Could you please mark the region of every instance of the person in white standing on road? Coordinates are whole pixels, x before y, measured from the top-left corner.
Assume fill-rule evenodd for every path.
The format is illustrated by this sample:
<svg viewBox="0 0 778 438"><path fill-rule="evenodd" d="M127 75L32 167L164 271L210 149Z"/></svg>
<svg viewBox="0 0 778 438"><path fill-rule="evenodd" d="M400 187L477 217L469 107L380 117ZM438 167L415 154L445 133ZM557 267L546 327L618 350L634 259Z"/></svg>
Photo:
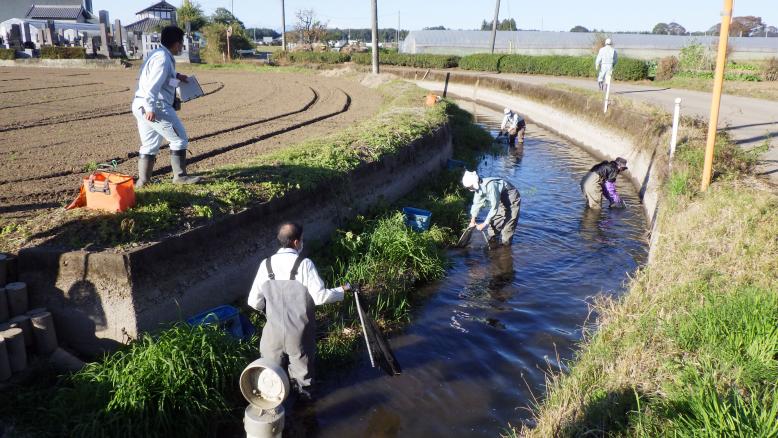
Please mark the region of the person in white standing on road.
<svg viewBox="0 0 778 438"><path fill-rule="evenodd" d="M179 104L175 94L179 82L187 82L187 76L177 73L174 56L180 54L183 47L184 31L176 26L167 26L161 30L161 47L151 52L141 67L138 82L138 87L132 103L132 111L137 121L141 142L138 164L138 179L135 187L143 187L151 178L154 166L163 138L169 142L170 146L171 165L173 173L173 182L179 184L196 184L201 178L187 175L186 168L186 155L188 139L184 126L176 114Z"/></svg>
<svg viewBox="0 0 778 438"><path fill-rule="evenodd" d="M616 65L618 61L618 54L612 46L612 40L608 37L605 41L605 46L599 49L595 62L595 68L599 71L597 80L600 90L604 90L605 83L609 83L608 79L611 77L613 69Z"/></svg>

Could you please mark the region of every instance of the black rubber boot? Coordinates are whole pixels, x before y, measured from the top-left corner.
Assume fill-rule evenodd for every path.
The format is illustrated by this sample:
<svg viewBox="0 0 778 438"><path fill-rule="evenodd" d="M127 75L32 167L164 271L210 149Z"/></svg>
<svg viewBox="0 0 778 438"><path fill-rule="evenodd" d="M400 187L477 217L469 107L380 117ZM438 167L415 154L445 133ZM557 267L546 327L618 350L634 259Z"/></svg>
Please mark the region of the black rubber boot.
<svg viewBox="0 0 778 438"><path fill-rule="evenodd" d="M178 184L194 184L199 182L201 178L196 176L189 176L186 172L186 150L177 150L175 151L171 151L171 164L173 175L173 183Z"/></svg>
<svg viewBox="0 0 778 438"><path fill-rule="evenodd" d="M138 162L138 179L135 185L135 188L141 188L146 184L150 182L155 164L156 156L154 155L140 154Z"/></svg>

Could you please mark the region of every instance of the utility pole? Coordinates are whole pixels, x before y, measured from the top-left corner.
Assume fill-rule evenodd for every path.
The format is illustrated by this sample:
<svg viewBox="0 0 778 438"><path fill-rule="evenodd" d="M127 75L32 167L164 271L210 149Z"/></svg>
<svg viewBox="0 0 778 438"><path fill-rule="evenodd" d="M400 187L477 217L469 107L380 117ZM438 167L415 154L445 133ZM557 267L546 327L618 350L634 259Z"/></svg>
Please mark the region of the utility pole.
<svg viewBox="0 0 778 438"><path fill-rule="evenodd" d="M399 47L400 41L400 12L398 9L398 23L396 35L396 40L398 52L399 52L400 45Z"/></svg>
<svg viewBox="0 0 778 438"><path fill-rule="evenodd" d="M379 74L379 64L378 41L377 2L377 0L371 0L372 6L371 10L372 26L372 74Z"/></svg>
<svg viewBox="0 0 778 438"><path fill-rule="evenodd" d="M281 31L282 37L282 49L284 52L288 50L287 49L285 34L285 4L284 0L281 0L281 6L282 24L281 28L282 32Z"/></svg>
<svg viewBox="0 0 778 438"><path fill-rule="evenodd" d="M701 191L706 191L711 181L715 142L716 142L717 129L723 84L729 33L733 7L733 0L724 0L724 9L722 13L722 21L719 39L717 60L715 73L711 107L708 130L704 165L701 184Z"/></svg>
<svg viewBox="0 0 778 438"><path fill-rule="evenodd" d="M232 13L233 17L235 17L234 10L234 0L231 0L231 15Z"/></svg>
<svg viewBox="0 0 778 438"><path fill-rule="evenodd" d="M499 14L500 6L500 0L496 0L496 3L494 17L492 25L491 44L491 53L494 53L496 37L497 26Z"/></svg>

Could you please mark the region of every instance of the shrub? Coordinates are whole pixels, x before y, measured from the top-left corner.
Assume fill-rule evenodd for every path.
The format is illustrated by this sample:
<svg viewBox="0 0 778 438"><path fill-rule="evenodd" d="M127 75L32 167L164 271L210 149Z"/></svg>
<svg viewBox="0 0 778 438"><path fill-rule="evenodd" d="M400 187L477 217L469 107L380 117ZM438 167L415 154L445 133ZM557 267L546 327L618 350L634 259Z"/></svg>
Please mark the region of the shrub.
<svg viewBox="0 0 778 438"><path fill-rule="evenodd" d="M459 62L459 67L466 70L487 71L499 72L500 60L507 55L493 54L475 54L473 55L469 55L461 58Z"/></svg>
<svg viewBox="0 0 778 438"><path fill-rule="evenodd" d="M223 62L223 54L226 54L227 47L226 40L226 32L227 26L219 23L212 23L202 28L203 33L207 43L201 51L201 57L204 62L211 64L218 64ZM230 39L230 50L233 59L237 57L237 50L241 50L252 49L253 47L243 28L237 24L233 24L233 33Z"/></svg>
<svg viewBox="0 0 778 438"><path fill-rule="evenodd" d="M630 58L619 58L618 63L614 70L613 76L615 80L630 81L642 80L648 78L648 71L649 67L646 61Z"/></svg>
<svg viewBox="0 0 778 438"><path fill-rule="evenodd" d="M460 58L458 56L425 54L402 54L394 52L381 52L379 58L379 64L405 66L419 68L436 68L440 69L458 67ZM358 64L368 65L372 63L371 53L361 53L352 55L352 61Z"/></svg>
<svg viewBox="0 0 778 438"><path fill-rule="evenodd" d="M655 79L660 81L672 79L672 78L678 70L679 62L678 58L674 56L667 57L661 58L658 64Z"/></svg>
<svg viewBox="0 0 778 438"><path fill-rule="evenodd" d="M770 57L765 63L762 68L762 78L766 81L778 81L778 58L774 57Z"/></svg>
<svg viewBox="0 0 778 438"><path fill-rule="evenodd" d="M715 61L709 50L703 45L697 42L692 42L692 43L682 48L679 60L679 66L681 70L712 70L714 66Z"/></svg>
<svg viewBox="0 0 778 438"><path fill-rule="evenodd" d="M15 49L8 49L0 48L0 60L11 60L15 59Z"/></svg>
<svg viewBox="0 0 778 438"><path fill-rule="evenodd" d="M303 51L299 52L288 52L278 55L285 58L289 61L296 63L316 63L333 64L347 62L352 58L349 54L337 52L324 52Z"/></svg>
<svg viewBox="0 0 778 438"><path fill-rule="evenodd" d="M476 54L463 57L460 61L460 67L467 70L488 71L496 71L501 73L538 74L558 76L589 77L597 76L593 56L573 56L545 55L541 56ZM648 78L648 65L645 61L629 58L620 58L614 72L614 80L641 80Z"/></svg>
<svg viewBox="0 0 778 438"><path fill-rule="evenodd" d="M41 58L50 59L86 59L86 52L85 48L79 47L68 47L46 46L41 46L40 53Z"/></svg>

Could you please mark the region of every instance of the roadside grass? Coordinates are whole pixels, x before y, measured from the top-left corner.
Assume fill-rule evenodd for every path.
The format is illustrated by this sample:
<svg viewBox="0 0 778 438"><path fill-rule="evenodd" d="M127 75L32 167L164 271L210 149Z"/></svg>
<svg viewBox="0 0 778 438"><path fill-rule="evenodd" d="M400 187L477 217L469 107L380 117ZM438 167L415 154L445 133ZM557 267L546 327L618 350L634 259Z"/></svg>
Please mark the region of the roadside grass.
<svg viewBox="0 0 778 438"><path fill-rule="evenodd" d="M633 276L628 293L616 300L600 296L593 309L598 318L596 328L587 329L581 349L569 366L569 374L549 369L546 399L536 406L535 426L507 429L505 436L620 436L653 437L745 436L778 437L778 289L778 197L749 175L760 151L744 151L723 135L717 144L713 186L705 193L698 192L705 136L703 127L687 131L674 159L672 172L666 182L657 228L661 232L652 249L652 262Z"/></svg>
<svg viewBox="0 0 778 438"><path fill-rule="evenodd" d="M188 71L207 70L218 70L223 71L227 70L242 71L247 71L259 73L291 73L314 74L313 70L302 67L292 66L273 66L263 63L246 60L237 60L231 63L219 64L189 64L181 67L180 71L184 72Z"/></svg>
<svg viewBox="0 0 778 438"><path fill-rule="evenodd" d="M765 81L761 82L741 81L724 81L724 93L727 94L769 100L778 100L778 81ZM639 81L634 83L638 85L644 85L663 88L677 88L707 92L711 92L713 87L713 80L704 78L682 77L676 77L665 81Z"/></svg>
<svg viewBox="0 0 778 438"><path fill-rule="evenodd" d="M24 436L130 437L135 436L209 436L240 435L240 419L245 403L238 391L237 378L243 367L258 356L258 337L242 343L212 327L194 327L178 324L156 334L145 334L125 347L71 375L59 376L50 371L42 371L31 383L0 392L0 416L10 429ZM316 264L330 285L347 280L361 283L369 311L386 331L397 329L407 322L413 305L418 299L416 289L419 285L442 277L447 263L443 251L465 223L465 192L458 185L462 170L447 170L423 183L413 194L394 205L378 207L370 214L356 218L347 226L336 232L327 246L314 251ZM317 308L318 342L317 369L325 376L343 369L351 362L362 341L352 297L348 294L344 302ZM474 165L478 155L477 147L492 144L489 134L472 123L470 116L452 104L445 102L437 106L445 121L450 121L454 137L455 156ZM416 232L407 227L397 207L406 203L433 210L433 225L428 232ZM221 197L233 197L237 203L245 198L238 186L223 186ZM250 318L259 329L265 324L262 314L251 311ZM168 189L157 184L156 191L148 190L148 197ZM186 192L179 200L186 200L190 194Z"/></svg>

